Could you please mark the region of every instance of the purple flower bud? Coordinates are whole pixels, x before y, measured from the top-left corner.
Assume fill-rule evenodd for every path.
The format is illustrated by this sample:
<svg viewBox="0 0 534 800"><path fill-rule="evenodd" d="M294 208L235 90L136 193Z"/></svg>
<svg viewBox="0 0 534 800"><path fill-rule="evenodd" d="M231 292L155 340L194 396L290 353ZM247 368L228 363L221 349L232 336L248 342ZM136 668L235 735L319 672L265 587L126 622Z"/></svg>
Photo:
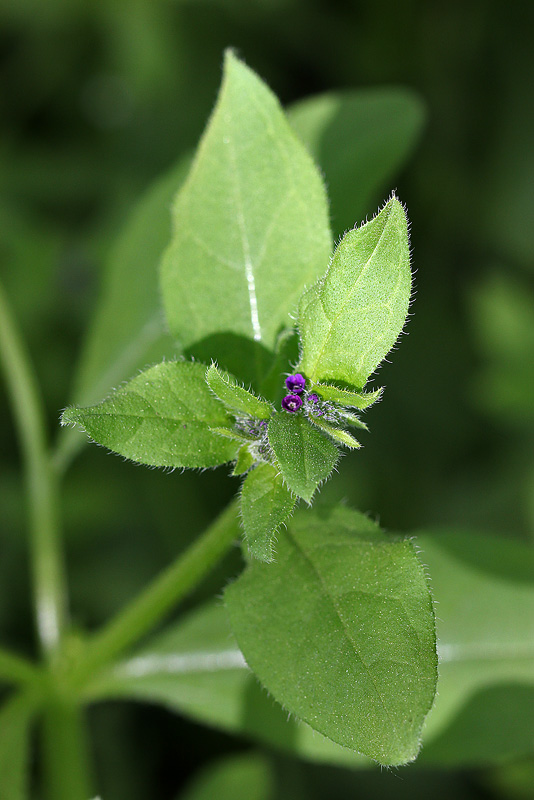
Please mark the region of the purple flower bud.
<svg viewBox="0 0 534 800"><path fill-rule="evenodd" d="M297 395L291 394L286 396L282 400L282 407L287 411L292 413L299 410L303 403L302 399Z"/></svg>
<svg viewBox="0 0 534 800"><path fill-rule="evenodd" d="M316 393L312 393L308 395L307 400L310 402L314 403L318 403L319 401L319 397Z"/></svg>
<svg viewBox="0 0 534 800"><path fill-rule="evenodd" d="M306 382L305 378L299 373L291 375L287 377L285 382L288 390L292 393L297 395L301 394L304 390Z"/></svg>

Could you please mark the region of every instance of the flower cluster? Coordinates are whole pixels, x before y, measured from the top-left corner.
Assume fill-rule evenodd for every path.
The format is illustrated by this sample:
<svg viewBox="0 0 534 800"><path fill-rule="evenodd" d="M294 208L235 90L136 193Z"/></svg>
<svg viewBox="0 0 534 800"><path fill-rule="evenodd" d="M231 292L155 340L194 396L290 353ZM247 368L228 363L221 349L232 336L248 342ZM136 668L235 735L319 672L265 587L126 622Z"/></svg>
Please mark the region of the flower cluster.
<svg viewBox="0 0 534 800"><path fill-rule="evenodd" d="M332 422L339 422L339 417L334 406L330 403L324 402L315 392L306 392L306 379L302 374L296 373L287 377L285 381L286 386L290 393L283 398L281 404L283 409L288 412L293 413L298 411L302 408L308 416L315 417L322 417L325 421Z"/></svg>

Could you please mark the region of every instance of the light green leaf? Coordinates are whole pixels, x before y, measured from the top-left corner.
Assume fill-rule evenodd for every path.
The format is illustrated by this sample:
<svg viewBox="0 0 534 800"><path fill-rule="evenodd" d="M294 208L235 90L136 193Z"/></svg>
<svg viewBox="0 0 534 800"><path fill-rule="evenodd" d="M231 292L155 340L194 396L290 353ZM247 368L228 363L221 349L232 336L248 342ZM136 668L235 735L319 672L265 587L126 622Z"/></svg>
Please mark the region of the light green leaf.
<svg viewBox="0 0 534 800"><path fill-rule="evenodd" d="M263 561L270 562L273 558L273 541L282 524L287 520L295 505L296 499L284 484L282 477L271 464L264 463L259 465L248 474L244 482L241 494L241 511L246 541L252 555Z"/></svg>
<svg viewBox="0 0 534 800"><path fill-rule="evenodd" d="M383 392L383 388L367 393L357 393L331 385L318 383L312 386L312 391L317 393L324 400L345 406L364 410L379 400Z"/></svg>
<svg viewBox="0 0 534 800"><path fill-rule="evenodd" d="M422 560L428 567L436 602L439 667L438 691L435 704L426 724L422 762L461 765L478 765L531 751L534 734L534 548L522 542L459 531L439 531L418 536Z"/></svg>
<svg viewBox="0 0 534 800"><path fill-rule="evenodd" d="M181 159L171 171L151 187L138 203L111 252L99 303L82 354L74 381L73 400L82 406L96 403L115 386L148 364L176 354L178 349L167 332L159 293L158 268L162 255L171 238L171 200L183 183L192 159L188 156ZM84 441L84 437L71 429L65 429L60 440L61 459L69 459Z"/></svg>
<svg viewBox="0 0 534 800"><path fill-rule="evenodd" d="M283 412L275 413L269 422L268 431L269 441L284 481L292 492L309 503L319 484L328 478L334 467L339 455L336 446L322 434L302 415Z"/></svg>
<svg viewBox="0 0 534 800"><path fill-rule="evenodd" d="M216 348L223 343L217 337L243 337L273 351L279 330L292 324L291 318L303 289L323 272L330 256L331 242L326 194L319 172L290 127L276 98L255 73L227 51L222 85L216 107L201 142L189 176L174 205L174 238L162 263L161 286L169 328L186 349L210 339L212 357L223 367L232 371ZM260 364L256 370L260 378L265 368Z"/></svg>
<svg viewBox="0 0 534 800"><path fill-rule="evenodd" d="M249 415L258 419L267 420L273 412L272 406L267 402L260 399L239 385L231 375L221 373L215 364L211 364L206 373L206 381L212 391L231 412L240 415Z"/></svg>
<svg viewBox="0 0 534 800"><path fill-rule="evenodd" d="M155 466L186 467L212 467L232 460L237 456L238 444L211 432L210 427L229 427L231 420L222 404L213 396L205 382L206 365L190 362L164 362L149 369L139 375L98 405L86 408L69 407L62 416L62 424L79 423L93 440L133 461Z"/></svg>
<svg viewBox="0 0 534 800"><path fill-rule="evenodd" d="M361 444L348 432L324 421L321 417L312 417L312 421L316 426L334 439L337 443L353 449L357 449L361 448Z"/></svg>
<svg viewBox="0 0 534 800"><path fill-rule="evenodd" d="M359 429L369 431L368 427L357 415L350 412L344 409L336 409L336 413L343 419L345 423L351 426Z"/></svg>
<svg viewBox="0 0 534 800"><path fill-rule="evenodd" d="M368 212L390 188L396 175L409 157L420 136L424 121L424 106L417 95L403 88L386 88L337 92L313 96L291 106L288 110L288 117L295 130L323 171L328 188L334 232L338 236L365 217Z"/></svg>
<svg viewBox="0 0 534 800"><path fill-rule="evenodd" d="M193 780L183 793L179 796L181 800L235 800L237 798L246 798L246 800L271 800L274 796L274 779L267 759L256 753L248 753L235 756L229 756L215 763L211 763L204 767L200 774L194 776Z"/></svg>
<svg viewBox="0 0 534 800"><path fill-rule="evenodd" d="M10 697L0 710L0 794L3 800L27 800L29 796L29 767L30 729L34 708L34 701L27 695L20 694Z"/></svg>
<svg viewBox="0 0 534 800"><path fill-rule="evenodd" d="M359 390L363 387L371 374L396 342L406 319L411 289L411 280L407 220L403 207L394 195L375 218L361 227L348 232L337 247L326 276L303 295L299 311L299 327L302 344L302 356L299 369L313 382L336 380L345 382Z"/></svg>
<svg viewBox="0 0 534 800"><path fill-rule="evenodd" d="M233 631L250 667L270 693L287 709L332 740L386 764L395 765L413 761L419 750L422 725L434 698L437 677L434 620L431 600L424 572L409 541L390 538L365 516L342 507L318 514L309 511L296 514L286 533L279 533L277 562L268 566L254 561L224 593Z"/></svg>
<svg viewBox="0 0 534 800"><path fill-rule="evenodd" d="M237 457L235 466L232 475L238 476L247 472L254 464L254 458L250 452L248 445L243 445L239 450Z"/></svg>

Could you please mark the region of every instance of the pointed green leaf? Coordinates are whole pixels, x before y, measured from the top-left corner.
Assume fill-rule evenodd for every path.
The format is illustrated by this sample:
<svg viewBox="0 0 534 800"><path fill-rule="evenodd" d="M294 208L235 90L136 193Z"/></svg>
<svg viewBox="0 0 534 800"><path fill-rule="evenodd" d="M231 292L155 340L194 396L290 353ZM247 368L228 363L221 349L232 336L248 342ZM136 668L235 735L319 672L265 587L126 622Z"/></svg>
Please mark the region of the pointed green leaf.
<svg viewBox="0 0 534 800"><path fill-rule="evenodd" d="M291 491L309 503L319 484L328 478L336 463L339 454L334 444L321 433L303 415L281 412L275 414L270 420L268 430L269 441L284 480Z"/></svg>
<svg viewBox="0 0 534 800"><path fill-rule="evenodd" d="M348 432L324 421L321 417L312 417L313 423L320 429L333 438L336 442L352 449L357 449L361 448L361 444Z"/></svg>
<svg viewBox="0 0 534 800"><path fill-rule="evenodd" d="M227 408L240 415L249 415L258 419L268 420L273 411L272 407L268 402L263 401L251 392L238 385L234 378L230 375L221 373L215 364L211 364L206 373L206 381L212 391Z"/></svg>
<svg viewBox="0 0 534 800"><path fill-rule="evenodd" d="M114 387L148 364L176 355L178 348L166 330L159 289L159 263L171 237L171 207L172 199L184 181L191 163L191 156L183 158L142 196L120 234L110 255L96 312L83 349L73 388L72 400L81 406L96 403ZM69 459L85 441L85 437L70 429L63 429L60 441L61 459Z"/></svg>
<svg viewBox="0 0 534 800"><path fill-rule="evenodd" d="M394 183L394 178L411 154L422 131L425 116L423 104L415 93L402 87L333 92L310 97L289 107L287 117L325 175L331 206L331 216L335 235L341 235L367 214Z"/></svg>
<svg viewBox="0 0 534 800"><path fill-rule="evenodd" d="M313 385L312 391L317 393L322 399L345 406L364 410L376 402L381 396L383 392L383 388L367 393L357 393L331 385L318 383Z"/></svg>
<svg viewBox="0 0 534 800"><path fill-rule="evenodd" d="M201 142L190 174L174 205L174 238L162 264L161 284L164 304L170 329L185 348L221 333L239 335L273 350L280 327L291 325L291 315L305 286L322 274L330 256L331 242L326 194L319 172L290 127L276 98L256 74L229 52L226 56L223 81L217 104ZM227 365L215 350L216 338L211 355L222 367Z"/></svg>
<svg viewBox="0 0 534 800"><path fill-rule="evenodd" d="M433 702L437 678L434 615L425 575L411 542L387 536L370 519L343 507L315 514L309 510L295 515L286 532L279 532L277 562L267 565L254 561L224 593L234 633L248 663L263 685L284 707L339 744L366 754L382 764L401 764L414 760L419 750L422 725Z"/></svg>
<svg viewBox="0 0 534 800"><path fill-rule="evenodd" d="M211 427L228 427L233 424L224 407L212 394L205 382L205 364L177 361L161 363L143 372L98 405L86 408L69 407L62 416L62 424L79 423L92 439L110 449L134 461L154 466L187 467L212 467L232 460L237 456L238 444L212 432Z"/></svg>
<svg viewBox="0 0 534 800"><path fill-rule="evenodd" d="M29 796L29 771L30 729L34 708L34 702L29 695L18 694L9 698L0 710L0 794L3 800L27 800Z"/></svg>
<svg viewBox="0 0 534 800"><path fill-rule="evenodd" d="M337 247L329 268L323 279L309 289L302 298L299 311L299 327L302 344L302 356L299 368L312 382L333 380L343 381L358 389L362 389L369 377L396 342L407 316L411 287L407 218L401 202L394 195L375 218L361 227L348 232Z"/></svg>
<svg viewBox="0 0 534 800"><path fill-rule="evenodd" d="M357 415L350 412L344 409L336 409L336 413L340 416L345 423L350 425L359 429L369 431L368 427Z"/></svg>
<svg viewBox="0 0 534 800"><path fill-rule="evenodd" d="M284 484L282 477L271 464L264 463L259 465L248 474L244 482L241 494L241 511L246 541L252 555L263 561L273 561L273 541L282 524L287 520L295 505L296 499Z"/></svg>
<svg viewBox="0 0 534 800"><path fill-rule="evenodd" d="M235 466L232 475L237 476L247 473L254 463L254 458L250 452L248 445L243 445L239 450L237 457Z"/></svg>

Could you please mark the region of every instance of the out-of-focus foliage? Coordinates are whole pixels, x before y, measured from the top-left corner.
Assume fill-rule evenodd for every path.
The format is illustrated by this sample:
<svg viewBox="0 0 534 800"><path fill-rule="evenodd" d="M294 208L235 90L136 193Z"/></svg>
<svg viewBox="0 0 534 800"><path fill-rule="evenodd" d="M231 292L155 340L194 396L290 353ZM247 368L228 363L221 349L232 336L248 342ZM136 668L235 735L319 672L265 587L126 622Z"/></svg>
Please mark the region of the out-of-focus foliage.
<svg viewBox="0 0 534 800"><path fill-rule="evenodd" d="M532 32L534 9L478 0L469 4L426 2L363 4L322 0L257 0L247 3L216 0L109 0L90 4L77 0L5 0L0 6L0 80L3 90L0 144L3 172L0 218L0 271L27 337L46 400L51 433L57 435L59 412L72 397L73 372L101 289L100 278L110 259L110 248L134 204L152 181L191 150L215 101L224 47L233 46L287 104L327 91L402 87L426 107L427 125L420 144L395 181L410 210L417 295L403 345L378 376L388 398L372 409L372 439L362 434L363 450L340 462L338 477L321 493L325 500L347 498L352 506L378 515L384 528L407 530L444 524L532 542L534 527L534 396L532 364L534 317L534 166L531 136L534 121ZM94 450L75 461L64 486L64 511L74 619L92 628L105 619L201 531L234 490L223 471L181 475L144 471ZM96 769L106 799L174 798L187 775L207 761L246 747L246 739L233 739L156 708L108 704L92 711ZM277 798L409 797L528 797L532 790L532 760L482 774L435 773L409 768L402 776L328 769L276 757ZM0 390L0 500L0 634L3 641L31 654L33 645L20 466L2 387ZM320 151L317 156L344 220L372 214L389 186L378 186L352 211ZM478 711L509 707L520 713L528 699L521 690L496 686ZM240 561L237 551L191 600L191 605L220 592ZM95 401L132 374L118 372ZM383 121L378 119L374 139L383 137Z"/></svg>

